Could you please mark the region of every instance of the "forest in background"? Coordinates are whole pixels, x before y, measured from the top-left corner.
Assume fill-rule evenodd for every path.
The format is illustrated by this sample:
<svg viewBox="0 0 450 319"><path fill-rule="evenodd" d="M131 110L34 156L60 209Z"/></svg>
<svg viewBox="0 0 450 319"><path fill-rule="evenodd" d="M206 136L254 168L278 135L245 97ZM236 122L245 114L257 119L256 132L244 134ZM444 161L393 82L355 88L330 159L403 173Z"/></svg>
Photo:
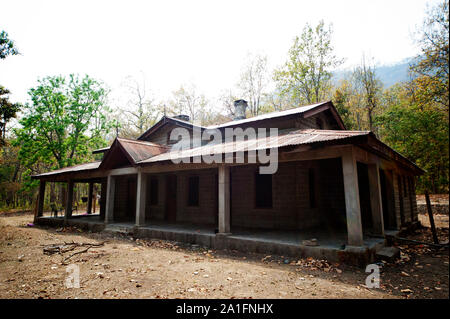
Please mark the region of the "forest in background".
<svg viewBox="0 0 450 319"><path fill-rule="evenodd" d="M333 73L344 61L343 57L336 57L333 47L333 28L322 21L316 26L305 25L302 32L294 40L287 54L285 63L273 70L268 70L267 56L249 55L236 86L225 91L214 101L209 100L193 85L179 86L168 99L156 100L145 82L145 78L128 77L122 85L128 99L118 104L109 98L110 93L104 83L87 75L46 76L38 80L38 84L28 91L30 101L22 103L10 103L7 82L0 86L0 209L19 208L30 208L36 191L37 182L30 179L31 175L96 159L91 150L109 145L116 136L134 138L140 135L164 115L188 114L193 122L204 125L223 123L232 119L234 115L233 101L244 97L248 102L247 117L324 101L332 99L348 130L371 130L381 140L425 170L426 174L418 178L416 192L445 193L449 190L449 3L445 0L430 9L425 20L413 40L421 47L421 54L411 60L408 80L384 87L372 58L362 55L360 65L336 78ZM5 31L0 32L0 63L10 55L27 54L17 49L11 36ZM52 189L50 197L60 196L57 189ZM82 187L77 190L76 198L86 191Z"/></svg>

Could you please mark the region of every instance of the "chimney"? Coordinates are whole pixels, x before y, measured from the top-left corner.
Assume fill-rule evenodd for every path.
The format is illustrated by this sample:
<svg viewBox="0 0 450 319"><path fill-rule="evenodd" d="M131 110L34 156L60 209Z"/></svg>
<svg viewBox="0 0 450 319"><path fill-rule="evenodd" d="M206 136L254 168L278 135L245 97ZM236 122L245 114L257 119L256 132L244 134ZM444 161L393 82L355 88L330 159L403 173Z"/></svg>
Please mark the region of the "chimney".
<svg viewBox="0 0 450 319"><path fill-rule="evenodd" d="M184 121L189 122L190 118L189 115L181 114L175 116L172 118L174 118Z"/></svg>
<svg viewBox="0 0 450 319"><path fill-rule="evenodd" d="M235 113L235 115L234 120L238 120L245 119L246 117L246 110L248 106L247 101L246 101L242 99L240 100L238 100L234 101Z"/></svg>

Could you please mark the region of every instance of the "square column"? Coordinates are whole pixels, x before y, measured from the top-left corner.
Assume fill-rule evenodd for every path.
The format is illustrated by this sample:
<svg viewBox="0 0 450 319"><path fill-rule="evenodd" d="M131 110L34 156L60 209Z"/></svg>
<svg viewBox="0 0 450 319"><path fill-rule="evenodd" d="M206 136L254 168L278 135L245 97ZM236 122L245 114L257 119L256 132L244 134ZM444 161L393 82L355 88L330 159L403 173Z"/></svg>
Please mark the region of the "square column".
<svg viewBox="0 0 450 319"><path fill-rule="evenodd" d="M229 166L220 165L218 168L218 219L219 233L226 234L230 233L230 170Z"/></svg>
<svg viewBox="0 0 450 319"><path fill-rule="evenodd" d="M344 185L346 214L348 237L348 246L363 246L363 236L361 216L360 203L358 180L357 166L353 151L351 148L350 150L342 155L342 162Z"/></svg>
<svg viewBox="0 0 450 319"><path fill-rule="evenodd" d="M73 180L69 180L67 183L67 195L66 202L65 213L64 217L66 220L72 216L73 198L73 192L74 184Z"/></svg>
<svg viewBox="0 0 450 319"><path fill-rule="evenodd" d="M91 182L89 183L88 196L87 209L87 213L90 214L92 213L92 209L93 195L93 182Z"/></svg>
<svg viewBox="0 0 450 319"><path fill-rule="evenodd" d="M147 177L148 176L144 175L140 170L137 175L137 181L136 204L136 226L141 226L145 225L145 212L147 188Z"/></svg>
<svg viewBox="0 0 450 319"><path fill-rule="evenodd" d="M42 180L40 180L39 189L38 199L37 204L37 208L36 212L35 219L38 217L42 217L43 215L43 209L45 194L45 190L46 182Z"/></svg>
<svg viewBox="0 0 450 319"><path fill-rule="evenodd" d="M384 226L383 213L382 200L379 171L379 167L378 163L376 164L368 164L368 175L369 181L370 199L372 216L373 226L373 230L376 234L380 235L384 235Z"/></svg>
<svg viewBox="0 0 450 319"><path fill-rule="evenodd" d="M105 223L111 223L113 220L114 212L114 208L115 188L115 177L111 175L108 175L107 180L106 202L105 219Z"/></svg>

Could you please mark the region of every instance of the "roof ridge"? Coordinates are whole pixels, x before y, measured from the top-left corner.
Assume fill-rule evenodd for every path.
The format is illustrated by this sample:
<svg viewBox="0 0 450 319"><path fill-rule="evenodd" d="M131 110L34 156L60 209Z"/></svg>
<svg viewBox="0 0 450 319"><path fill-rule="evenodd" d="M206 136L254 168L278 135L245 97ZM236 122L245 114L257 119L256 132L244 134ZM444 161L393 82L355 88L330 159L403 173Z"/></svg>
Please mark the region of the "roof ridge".
<svg viewBox="0 0 450 319"><path fill-rule="evenodd" d="M215 125L211 125L206 127L208 129L221 128L219 127L231 126L236 124L267 119L278 117L286 116L298 113L302 113L314 108L324 105L331 102L330 100L320 102L308 105L305 105L292 108L279 111L275 111L262 114L252 117L239 120L234 120L224 123Z"/></svg>
<svg viewBox="0 0 450 319"><path fill-rule="evenodd" d="M166 146L152 142L139 140L135 140L126 138L119 137L116 139L121 140L125 140L123 141L139 144L145 144L149 146L161 147L162 148L167 148L167 146Z"/></svg>

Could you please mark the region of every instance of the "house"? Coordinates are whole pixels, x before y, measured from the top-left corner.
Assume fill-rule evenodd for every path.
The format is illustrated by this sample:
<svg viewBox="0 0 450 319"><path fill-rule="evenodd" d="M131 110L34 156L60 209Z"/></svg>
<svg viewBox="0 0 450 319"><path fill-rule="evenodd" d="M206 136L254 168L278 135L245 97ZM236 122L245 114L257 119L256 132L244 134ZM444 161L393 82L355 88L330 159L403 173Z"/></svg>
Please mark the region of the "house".
<svg viewBox="0 0 450 319"><path fill-rule="evenodd" d="M416 176L424 174L420 168L376 138L371 131L347 131L331 101L245 118L246 101L235 101L236 120L219 125L204 127L191 123L186 115L171 117L165 116L135 140L116 138L110 147L93 151L104 154L101 161L73 166L33 176L40 181L39 196L35 219L37 224L76 225L95 230L120 231L130 233L137 237L150 237L198 244L208 247L321 258L362 263L373 260L375 253L386 245L385 235L395 233L418 222L414 182ZM43 205L46 182L67 182L66 209L63 217L43 217ZM72 216L73 183L89 183L88 215ZM101 184L100 214L91 214L93 183ZM270 166L275 169L268 174L262 171Z"/></svg>

